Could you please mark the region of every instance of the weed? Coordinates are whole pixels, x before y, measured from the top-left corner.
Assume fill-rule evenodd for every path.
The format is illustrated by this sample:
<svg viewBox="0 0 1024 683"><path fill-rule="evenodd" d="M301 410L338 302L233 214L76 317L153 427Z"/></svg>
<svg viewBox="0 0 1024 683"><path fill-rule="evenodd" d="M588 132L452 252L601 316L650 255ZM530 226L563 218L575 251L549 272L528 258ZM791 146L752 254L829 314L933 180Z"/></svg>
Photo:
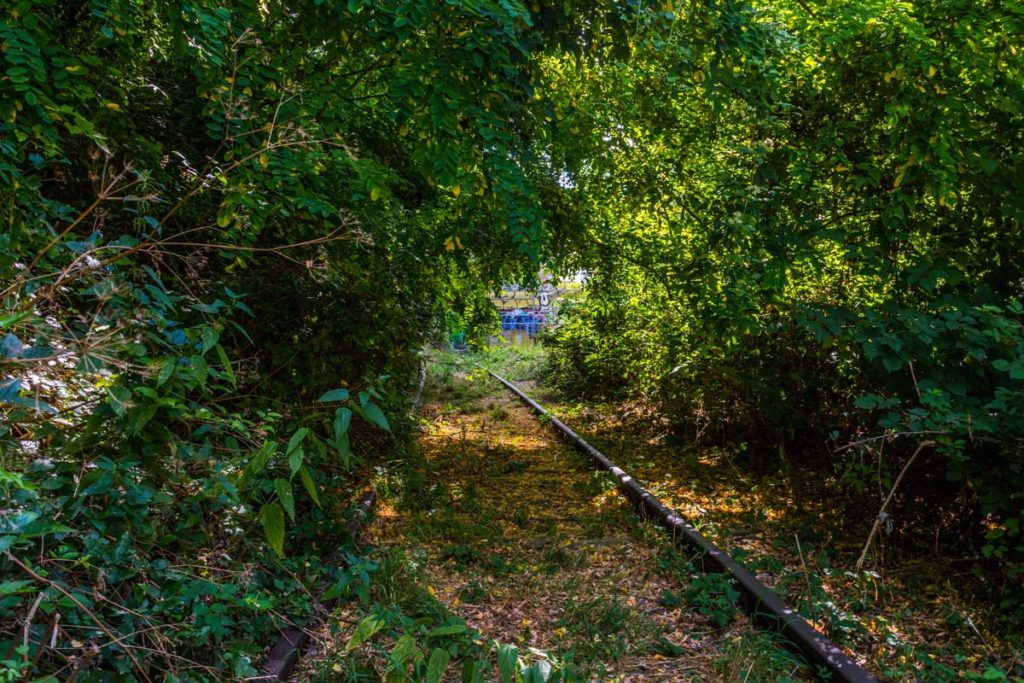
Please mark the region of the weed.
<svg viewBox="0 0 1024 683"><path fill-rule="evenodd" d="M412 511L421 511L432 510L447 505L451 499L450 493L447 488L433 477L431 472L422 461L418 462L410 461L403 477L399 504L402 509Z"/></svg>
<svg viewBox="0 0 1024 683"><path fill-rule="evenodd" d="M604 471L596 470L590 470L588 477L574 481L571 485L571 490L576 493L591 497L595 497L607 493L615 488L615 484L609 476Z"/></svg>
<svg viewBox="0 0 1024 683"><path fill-rule="evenodd" d="M486 587L477 580L473 579L459 590L458 596L459 600L465 603L474 604L481 602L488 594Z"/></svg>
<svg viewBox="0 0 1024 683"><path fill-rule="evenodd" d="M445 541L452 545L468 545L478 543L488 543L500 537L500 531L482 522L486 521L470 515L461 514L449 509L441 509L435 514L420 513L413 518L412 522L418 536L424 540Z"/></svg>
<svg viewBox="0 0 1024 683"><path fill-rule="evenodd" d="M379 676L368 662L363 661L355 657L344 657L342 658L331 658L322 662L318 669L313 675L311 679L314 683L327 683L337 681L344 681L352 683L369 683L379 680Z"/></svg>
<svg viewBox="0 0 1024 683"><path fill-rule="evenodd" d="M729 624L734 618L737 612L735 604L740 595L732 578L724 574L710 573L694 575L683 594L687 603L699 613L707 617L717 626L723 627Z"/></svg>
<svg viewBox="0 0 1024 683"><path fill-rule="evenodd" d="M502 474L506 475L520 473L528 469L529 467L529 463L517 460L511 460L506 463L502 469Z"/></svg>
<svg viewBox="0 0 1024 683"><path fill-rule="evenodd" d="M683 596L678 592L666 589L663 589L659 600L659 604L670 609L680 607L683 602Z"/></svg>
<svg viewBox="0 0 1024 683"><path fill-rule="evenodd" d="M555 571L560 568L577 567L582 566L585 562L585 558L578 553L573 552L563 545L556 544L552 544L545 548L542 554L542 560L547 565L550 570Z"/></svg>
<svg viewBox="0 0 1024 683"><path fill-rule="evenodd" d="M696 567L693 561L681 554L676 546L670 543L665 543L661 548L658 557L658 566L668 577L673 578L685 584L697 571Z"/></svg>
<svg viewBox="0 0 1024 683"><path fill-rule="evenodd" d="M557 534L558 530L558 521L554 519L544 517L546 518L533 519L534 529L538 535L547 536L553 536Z"/></svg>
<svg viewBox="0 0 1024 683"><path fill-rule="evenodd" d="M657 650L661 629L656 622L626 605L619 596L607 597L602 596L590 599L569 601L558 627L563 629L567 643L579 657L581 662L617 661L626 655L652 652Z"/></svg>
<svg viewBox="0 0 1024 683"><path fill-rule="evenodd" d="M530 380L543 375L542 367L545 360L545 350L538 345L510 347L501 346L489 347L480 354L480 361L484 366L513 381L519 381Z"/></svg>
<svg viewBox="0 0 1024 683"><path fill-rule="evenodd" d="M804 674L806 667L805 662L785 646L785 642L780 635L759 631L752 631L727 640L722 651L722 655L715 663L715 671L720 674L720 680L772 683L786 683L801 680L809 680Z"/></svg>
<svg viewBox="0 0 1024 683"><path fill-rule="evenodd" d="M493 576L505 576L513 573L516 569L515 564L509 562L505 556L500 554L492 554L488 560L487 565L487 569Z"/></svg>
<svg viewBox="0 0 1024 683"><path fill-rule="evenodd" d="M421 577L422 558L414 556L399 548L394 548L384 551L378 562L372 585L372 594L375 599L385 606L397 606L409 600L418 590L417 585Z"/></svg>
<svg viewBox="0 0 1024 683"><path fill-rule="evenodd" d="M637 519L628 506L613 502L610 504L603 505L599 511L581 520L584 533L591 537L596 538L620 534L624 532L632 533L638 528Z"/></svg>
<svg viewBox="0 0 1024 683"><path fill-rule="evenodd" d="M511 516L510 521L518 527L522 528L528 526L530 519L528 508L522 507L515 510Z"/></svg>
<svg viewBox="0 0 1024 683"><path fill-rule="evenodd" d="M441 551L443 558L454 560L457 565L461 568L477 563L481 558L481 553L476 549L470 546L464 545L446 545Z"/></svg>

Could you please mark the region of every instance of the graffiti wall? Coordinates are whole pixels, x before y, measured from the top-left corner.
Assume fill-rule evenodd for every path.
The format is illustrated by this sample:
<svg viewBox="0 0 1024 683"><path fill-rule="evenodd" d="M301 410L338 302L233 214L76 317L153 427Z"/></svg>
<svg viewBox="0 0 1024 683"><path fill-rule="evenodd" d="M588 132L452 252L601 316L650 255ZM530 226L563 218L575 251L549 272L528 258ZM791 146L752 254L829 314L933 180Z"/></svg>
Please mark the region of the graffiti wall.
<svg viewBox="0 0 1024 683"><path fill-rule="evenodd" d="M538 333L554 322L558 299L579 290L582 282L582 278L556 284L550 276L542 272L540 276L541 283L539 287L528 289L513 285L506 286L499 295L492 297L501 319L501 333L506 340L515 344L532 343Z"/></svg>

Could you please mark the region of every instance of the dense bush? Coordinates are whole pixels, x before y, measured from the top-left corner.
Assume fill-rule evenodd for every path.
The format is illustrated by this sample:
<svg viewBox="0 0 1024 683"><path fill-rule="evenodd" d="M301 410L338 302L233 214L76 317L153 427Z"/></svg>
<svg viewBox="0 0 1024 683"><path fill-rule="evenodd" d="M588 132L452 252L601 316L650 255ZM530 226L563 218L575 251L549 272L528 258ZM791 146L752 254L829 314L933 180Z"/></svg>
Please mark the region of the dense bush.
<svg viewBox="0 0 1024 683"><path fill-rule="evenodd" d="M1001 572L1010 585L1019 584L1022 559L1024 395L1021 238L1024 225L1024 56L1013 38L1024 26L1024 14L1017 5L956 0L918 4L865 1L839 3L773 2L694 4L652 19L631 60L589 70L565 60L547 60L564 126L580 138L563 157L572 191L586 204L590 279L585 298L566 311L549 341L555 353L551 368L564 384L595 393L632 389L658 402L687 432L748 442L763 453L794 450L813 462L845 467L868 449L887 464L889 482L920 445L927 454L913 466L911 479L936 483L912 492L937 507L967 500L971 514L954 521L984 555L1001 558ZM861 444L829 457L826 445Z"/></svg>
<svg viewBox="0 0 1024 683"><path fill-rule="evenodd" d="M300 584L316 586L329 548L346 547L343 518L355 492L367 482L367 455L402 447L406 391L417 376L418 350L442 330L453 301L476 302L487 288L534 269L548 233L541 197L558 193L554 177L538 154L545 103L535 93L532 55L577 33L569 9L545 9L541 28L518 3L220 2L20 0L0 8L0 488L0 661L0 676L56 674L66 678L109 680L114 671L143 680L244 677L282 615L300 618L312 608Z"/></svg>
<svg viewBox="0 0 1024 683"><path fill-rule="evenodd" d="M495 320L484 296L503 282L528 279L542 261L559 270L592 269L586 294L552 337L558 376L590 392L609 395L638 388L702 431L754 435L769 447L835 432L868 448L889 441L894 470L922 443L945 459L944 474L972 504L980 546L1015 582L1022 552L1022 221L1022 11L1013 4L947 0L917 6L876 0L837 2L600 3L272 1L15 0L0 7L0 508L0 658L4 675L199 679L250 675L252 657L281 614L308 603L296 586L320 580L325 547L348 544L336 521L369 474L367 455L403 447L405 393L414 381L418 350L454 320L476 339Z"/></svg>

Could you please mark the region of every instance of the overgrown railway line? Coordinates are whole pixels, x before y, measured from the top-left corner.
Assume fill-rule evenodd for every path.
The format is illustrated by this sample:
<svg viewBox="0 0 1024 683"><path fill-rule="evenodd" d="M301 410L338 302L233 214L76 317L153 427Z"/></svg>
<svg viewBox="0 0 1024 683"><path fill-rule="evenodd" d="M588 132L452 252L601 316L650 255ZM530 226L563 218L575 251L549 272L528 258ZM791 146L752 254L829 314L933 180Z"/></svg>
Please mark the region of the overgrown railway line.
<svg viewBox="0 0 1024 683"><path fill-rule="evenodd" d="M510 381L487 368L480 366L522 401L538 416L544 416L557 431L577 449L588 456L602 469L615 477L619 487L633 503L641 514L665 528L671 535L674 542L697 550L705 569L726 574L732 577L743 597L742 603L746 611L759 623L780 633L809 660L827 669L835 680L847 683L877 683L877 679L849 657L825 636L811 626L803 617L776 594L754 577L747 569L705 537L680 515L670 509L632 477Z"/></svg>
<svg viewBox="0 0 1024 683"><path fill-rule="evenodd" d="M805 620L801 615L728 554L699 532L679 514L670 509L632 477L509 380L483 366L478 365L534 413L550 424L563 439L589 458L598 469L613 476L615 484L644 519L654 522L668 530L675 545L695 552L688 555L699 570L718 573L731 577L741 597L740 602L753 621L801 654L812 667L804 670L805 675L811 674L813 666L827 680L848 683L877 683L877 679ZM283 630L264 667L262 680L287 680L291 677L299 656L317 638L316 631L291 627ZM495 472L499 482L492 493L501 497L523 485L537 489L537 480L574 470L576 476L590 470L581 460L578 466L568 466L565 460L558 461L557 453L552 453L552 458L542 470L535 469L540 463L515 462L521 466L510 473L499 467ZM438 416L451 415L456 420L449 425L457 431L451 444L465 459L467 452L467 443L472 444L474 439L486 442L495 435L488 436L485 420L479 429L467 429L466 419L472 419L477 413L450 412L450 404ZM504 606L493 611L479 623L480 610L467 613L456 598L448 606L467 620L478 622L481 631L493 638L508 638L507 624L502 625ZM625 590L629 600L638 599L650 604L650 586L645 579L634 583L607 582L590 585L591 597L608 590L616 593ZM408 542L402 522L392 514L390 524L399 524L388 531L379 532L383 544ZM601 553L617 557L620 565L627 556L635 558L636 546L629 547L630 540L619 537L614 541L627 543L622 547L602 547ZM531 432L530 419L524 410L513 431L518 434ZM467 461L461 459L442 466L456 467L468 476L481 476L482 471L472 472L473 468L466 469ZM540 595L555 599L558 605L559 589L548 586L532 599L544 603ZM504 535L499 543L505 552L522 540ZM452 568L442 561L432 581L446 574L451 579ZM358 516L354 524L361 524L373 499L372 495L361 504L362 514ZM481 466L486 461L495 466L489 446L479 454ZM439 589L438 599L447 603L453 596L462 597L461 589L446 596L438 583ZM427 436L439 454L445 447L436 445L437 437L447 438L442 434ZM663 670L657 680L682 680ZM535 458L541 445L538 441L525 450L534 452ZM622 507L623 519L632 518L627 507ZM689 626L676 622L677 636L681 627L684 633ZM523 623L527 622L523 612L516 611L514 622L523 616ZM555 517L561 516L561 510L546 510ZM525 444L520 443L507 452L523 449ZM605 545L601 539L582 542ZM641 663L639 672L642 679L645 664ZM592 567L601 572L600 561ZM333 608L333 603L324 603L327 610ZM688 664L675 673L682 675ZM538 435L545 430L538 424ZM504 520L504 514L498 511L498 517ZM328 641L326 651L330 653L331 647ZM597 503L601 507L607 507L607 503ZM510 397L508 406L515 405ZM467 442L467 435L475 435ZM444 474L442 469L434 475ZM561 602L561 610L567 603Z"/></svg>

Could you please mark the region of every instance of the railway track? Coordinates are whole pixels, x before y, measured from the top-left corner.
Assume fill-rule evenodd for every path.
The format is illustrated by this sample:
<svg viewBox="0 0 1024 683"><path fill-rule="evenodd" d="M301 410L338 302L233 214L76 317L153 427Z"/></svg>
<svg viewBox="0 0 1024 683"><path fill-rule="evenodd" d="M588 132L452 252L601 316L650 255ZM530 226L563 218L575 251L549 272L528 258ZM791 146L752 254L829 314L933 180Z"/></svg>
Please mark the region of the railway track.
<svg viewBox="0 0 1024 683"><path fill-rule="evenodd" d="M778 633L810 662L828 672L827 680L848 683L878 683L877 679L811 625L779 596L759 581L744 567L699 532L682 516L670 509L632 477L509 380L483 366L478 365L522 402L535 414L551 424L560 436L585 455L600 469L612 475L617 485L643 517L655 522L667 530L676 544L696 552L702 570L723 573L732 578L741 596L741 605L762 628ZM262 681L287 680L292 676L299 657L309 644L309 631L290 627L282 630L262 668ZM361 500L358 513L353 522L353 533L357 532L375 498L370 494Z"/></svg>
<svg viewBox="0 0 1024 683"><path fill-rule="evenodd" d="M614 476L619 487L643 516L657 523L669 532L674 542L698 551L705 570L731 575L742 597L742 606L761 626L778 632L810 661L826 669L831 676L830 680L846 683L878 683L877 679L847 655L824 635L812 627L800 614L729 555L700 533L683 517L666 506L631 476L507 379L481 365L479 365L529 407L537 416L544 416L556 430L578 450L588 456L598 467Z"/></svg>

